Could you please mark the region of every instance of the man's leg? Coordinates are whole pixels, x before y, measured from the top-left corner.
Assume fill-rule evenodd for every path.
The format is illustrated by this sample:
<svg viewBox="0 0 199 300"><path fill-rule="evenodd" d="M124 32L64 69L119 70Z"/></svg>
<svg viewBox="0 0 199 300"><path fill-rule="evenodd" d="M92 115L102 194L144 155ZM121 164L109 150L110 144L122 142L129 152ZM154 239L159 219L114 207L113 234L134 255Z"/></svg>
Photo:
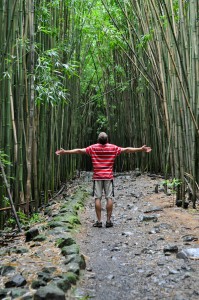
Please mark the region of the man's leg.
<svg viewBox="0 0 199 300"><path fill-rule="evenodd" d="M97 218L98 221L92 226L97 227L102 227L101 218L101 206L102 190L102 182L100 181L95 181L95 186L94 184L95 190L94 189L95 205L95 210Z"/></svg>
<svg viewBox="0 0 199 300"><path fill-rule="evenodd" d="M113 191L112 186L112 181L110 180L106 180L108 181L104 181L104 185L105 195L107 202L106 206L107 214L107 218L106 227L112 227L113 225L112 221L111 223L111 219L113 208L113 204L112 195Z"/></svg>
<svg viewBox="0 0 199 300"><path fill-rule="evenodd" d="M95 209L98 221L99 222L101 222L101 200L99 199L95 199Z"/></svg>
<svg viewBox="0 0 199 300"><path fill-rule="evenodd" d="M107 213L107 222L111 222L110 221L112 215L113 205L113 201L110 197L108 200L107 198L107 203L106 207Z"/></svg>

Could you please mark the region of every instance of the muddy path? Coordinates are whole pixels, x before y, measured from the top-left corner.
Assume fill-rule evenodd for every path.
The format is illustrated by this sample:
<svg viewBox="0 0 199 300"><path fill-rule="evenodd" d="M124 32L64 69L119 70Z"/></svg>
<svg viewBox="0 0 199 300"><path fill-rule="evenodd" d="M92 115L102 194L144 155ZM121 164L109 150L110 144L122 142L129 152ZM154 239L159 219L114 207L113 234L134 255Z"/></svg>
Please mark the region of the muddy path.
<svg viewBox="0 0 199 300"><path fill-rule="evenodd" d="M92 227L95 217L93 197L89 197L84 210L81 213L81 221L82 225L80 231L75 237L86 260L86 269L75 289L68 295L68 299L85 299L108 300L171 299L176 300L199 299L199 260L176 258L177 254L183 249L192 248L199 248L199 210L185 210L173 206L174 200L173 195L167 196L161 189L158 193L154 192L156 184L160 184L163 179L142 175L137 177L132 172L115 177L115 195L113 215L114 228L105 228L106 214L104 209L102 213L103 228L96 228ZM105 199L102 205L105 209Z"/></svg>

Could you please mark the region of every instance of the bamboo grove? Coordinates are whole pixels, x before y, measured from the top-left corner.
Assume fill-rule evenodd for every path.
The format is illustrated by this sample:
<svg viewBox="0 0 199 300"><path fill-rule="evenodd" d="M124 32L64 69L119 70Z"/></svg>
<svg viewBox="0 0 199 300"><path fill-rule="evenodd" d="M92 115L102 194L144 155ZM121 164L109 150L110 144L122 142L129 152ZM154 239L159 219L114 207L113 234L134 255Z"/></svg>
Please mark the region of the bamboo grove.
<svg viewBox="0 0 199 300"><path fill-rule="evenodd" d="M154 148L150 156L138 155L123 157L117 161L116 171L130 170L138 167L145 171L162 173L167 177L177 178L182 181L179 197L184 198L186 185L190 188L194 207L199 187L199 82L198 46L199 26L198 14L199 2L194 0L139 0L133 1L109 0L93 1L79 0L1 0L0 5L0 20L1 24L0 45L0 159L4 166L16 208L28 214L38 210L41 205L45 204L62 182L74 177L76 170L89 169L91 164L87 158L73 155L62 158L55 157L55 150L60 147L67 148L84 147L96 141L97 134L103 130L108 132L111 142L124 146L140 146L144 143ZM2 177L0 177L0 214L1 226L9 213L5 208L9 205L7 199L5 186Z"/></svg>

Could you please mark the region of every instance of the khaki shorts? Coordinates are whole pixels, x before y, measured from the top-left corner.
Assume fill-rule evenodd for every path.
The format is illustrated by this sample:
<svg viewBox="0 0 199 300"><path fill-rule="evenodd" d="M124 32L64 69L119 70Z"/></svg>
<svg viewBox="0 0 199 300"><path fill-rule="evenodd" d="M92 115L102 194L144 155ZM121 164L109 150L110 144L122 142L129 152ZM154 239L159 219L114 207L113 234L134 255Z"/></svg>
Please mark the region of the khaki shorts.
<svg viewBox="0 0 199 300"><path fill-rule="evenodd" d="M101 201L103 190L105 193L105 198L108 199L112 199L113 195L113 181L111 180L95 180L94 183L94 195L95 199L100 199Z"/></svg>

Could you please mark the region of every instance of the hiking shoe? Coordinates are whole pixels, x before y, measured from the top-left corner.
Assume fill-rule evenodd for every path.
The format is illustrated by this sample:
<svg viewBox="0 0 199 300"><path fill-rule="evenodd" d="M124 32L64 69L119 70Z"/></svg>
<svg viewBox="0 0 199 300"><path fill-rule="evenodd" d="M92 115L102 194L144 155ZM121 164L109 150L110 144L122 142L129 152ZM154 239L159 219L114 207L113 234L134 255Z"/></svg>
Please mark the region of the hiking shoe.
<svg viewBox="0 0 199 300"><path fill-rule="evenodd" d="M102 226L102 222L96 221L93 225L93 227L96 227L101 228Z"/></svg>
<svg viewBox="0 0 199 300"><path fill-rule="evenodd" d="M113 227L113 223L110 221L111 222L106 222L106 228Z"/></svg>

